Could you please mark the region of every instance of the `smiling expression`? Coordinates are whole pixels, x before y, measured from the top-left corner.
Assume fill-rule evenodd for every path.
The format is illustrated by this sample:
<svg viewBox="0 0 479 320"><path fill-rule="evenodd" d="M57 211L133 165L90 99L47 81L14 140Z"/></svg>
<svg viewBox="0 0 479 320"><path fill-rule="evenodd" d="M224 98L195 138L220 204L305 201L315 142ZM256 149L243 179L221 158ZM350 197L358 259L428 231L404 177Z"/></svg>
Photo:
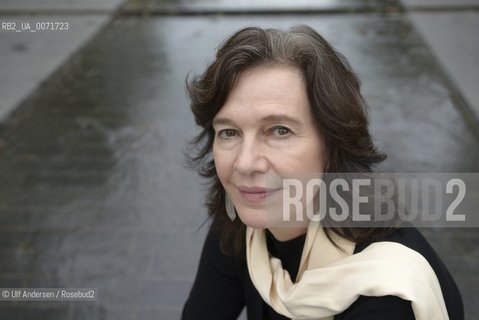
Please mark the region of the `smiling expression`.
<svg viewBox="0 0 479 320"><path fill-rule="evenodd" d="M282 203L282 177L289 174L324 172L326 160L324 142L312 115L305 84L300 69L288 66L269 65L251 68L242 72L235 87L231 90L225 103L213 120L215 135L213 147L213 156L218 176L225 190L230 197L242 222L252 227L263 228L274 227L282 217L281 213L271 216L271 205L279 211Z"/></svg>

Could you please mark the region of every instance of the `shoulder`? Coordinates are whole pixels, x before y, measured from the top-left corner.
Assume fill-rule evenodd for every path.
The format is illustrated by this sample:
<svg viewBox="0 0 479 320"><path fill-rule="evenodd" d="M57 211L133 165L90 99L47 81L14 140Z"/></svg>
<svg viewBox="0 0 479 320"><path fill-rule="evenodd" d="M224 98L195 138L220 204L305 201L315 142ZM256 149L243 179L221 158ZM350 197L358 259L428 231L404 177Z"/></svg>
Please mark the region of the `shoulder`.
<svg viewBox="0 0 479 320"><path fill-rule="evenodd" d="M359 253L373 243L386 241L389 242L393 242L401 244L421 254L428 262L435 271L437 270L442 272L445 268L441 260L435 251L416 227L408 226L396 229L387 235L373 241L368 241L357 243L354 253Z"/></svg>
<svg viewBox="0 0 479 320"><path fill-rule="evenodd" d="M430 265L438 279L447 309L451 320L456 319L464 319L462 299L460 293L454 280L450 273L433 248L420 232L419 230L412 226L398 228L388 235L376 241L359 243L356 246L354 253L360 252L374 242L387 241L395 242L403 245L415 251L423 256ZM375 297L366 297L362 299L366 302L369 300L375 300ZM398 300L402 300L396 297L394 297ZM358 304L362 304L360 300Z"/></svg>
<svg viewBox="0 0 479 320"><path fill-rule="evenodd" d="M220 237L217 233L210 230L206 237L203 248L196 276L188 298L183 308L181 319L236 319L244 305L243 283L241 278L239 278L234 264L232 259L221 251L220 242Z"/></svg>
<svg viewBox="0 0 479 320"><path fill-rule="evenodd" d="M396 229L387 235L380 238L374 241L357 243L356 247L355 252L356 253L361 251L371 244L375 242L386 241L390 241L399 243L404 245L420 253L427 258L430 257L434 257L434 259L438 259L438 258L433 249L418 229L412 226L406 226Z"/></svg>
<svg viewBox="0 0 479 320"><path fill-rule="evenodd" d="M445 276L450 276L449 272L446 268L438 255L429 243L419 231L416 227L408 226L406 227L402 227L395 230L388 235L374 241L357 243L354 253L360 252L373 243L380 242L393 242L401 244L415 251L420 254L426 259L433 269L438 277Z"/></svg>
<svg viewBox="0 0 479 320"><path fill-rule="evenodd" d="M392 320L413 320L415 319L413 311L411 306L411 302L395 296L384 296L378 297L360 296L351 306L340 314L334 317L334 320L381 320L385 319Z"/></svg>
<svg viewBox="0 0 479 320"><path fill-rule="evenodd" d="M226 276L233 277L241 277L244 268L243 261L234 256L232 253L228 253L223 250L221 244L221 235L219 231L213 228L210 228L206 237L201 255L201 259L210 266L211 269L217 272Z"/></svg>

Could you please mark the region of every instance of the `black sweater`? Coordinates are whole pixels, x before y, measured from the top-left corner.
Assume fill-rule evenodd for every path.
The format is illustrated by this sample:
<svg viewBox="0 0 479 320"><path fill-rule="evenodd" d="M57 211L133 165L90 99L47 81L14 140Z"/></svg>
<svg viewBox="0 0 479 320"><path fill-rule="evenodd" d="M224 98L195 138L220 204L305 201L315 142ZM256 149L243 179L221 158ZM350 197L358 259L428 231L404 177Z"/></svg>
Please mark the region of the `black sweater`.
<svg viewBox="0 0 479 320"><path fill-rule="evenodd" d="M205 241L196 277L189 297L183 309L182 320L231 320L236 319L246 304L248 320L283 320L287 318L277 313L264 302L252 283L246 265L244 261L239 261L222 253L219 247L219 236L214 232L210 231ZM454 280L437 255L417 229L411 227L398 229L382 240L398 242L416 251L424 256L434 270L439 281L449 315L450 320L464 320L462 300ZM404 320L415 319L410 302L394 296L374 297L360 296L349 308L334 317L335 320ZM267 232L267 242L269 252L281 260L284 269L288 271L292 279L296 278L305 239L304 235L288 241L280 242ZM358 253L368 246L370 243L357 243L354 253Z"/></svg>

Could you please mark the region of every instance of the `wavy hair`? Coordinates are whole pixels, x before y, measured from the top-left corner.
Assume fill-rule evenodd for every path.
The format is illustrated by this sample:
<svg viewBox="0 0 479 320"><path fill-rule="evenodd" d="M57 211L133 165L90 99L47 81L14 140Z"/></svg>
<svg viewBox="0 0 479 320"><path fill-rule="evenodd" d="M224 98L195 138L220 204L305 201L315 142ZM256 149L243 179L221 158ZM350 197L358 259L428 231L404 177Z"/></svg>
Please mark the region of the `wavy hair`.
<svg viewBox="0 0 479 320"><path fill-rule="evenodd" d="M190 141L190 150L188 157L191 166L197 169L200 175L208 179L210 186L206 203L209 215L213 220L212 227L220 232L222 249L226 252L235 252L241 256L245 245L245 225L238 219L232 222L227 217L225 207L225 192L219 180L211 154L214 138L213 119L222 107L242 72L247 69L261 65L286 65L298 68L303 74L313 117L324 139L329 156L328 171L333 172L368 173L372 171L372 167L386 158L385 154L379 152L374 145L368 129L367 105L360 92L360 82L344 56L336 51L317 31L305 25L296 25L285 31L271 28L246 27L233 34L219 47L215 58L202 74L191 79L186 78L186 88L191 102L190 105L197 125L201 127L200 133ZM324 228L326 233L331 241L331 232L355 242L372 240L388 230L381 228L360 228L335 226L331 224Z"/></svg>

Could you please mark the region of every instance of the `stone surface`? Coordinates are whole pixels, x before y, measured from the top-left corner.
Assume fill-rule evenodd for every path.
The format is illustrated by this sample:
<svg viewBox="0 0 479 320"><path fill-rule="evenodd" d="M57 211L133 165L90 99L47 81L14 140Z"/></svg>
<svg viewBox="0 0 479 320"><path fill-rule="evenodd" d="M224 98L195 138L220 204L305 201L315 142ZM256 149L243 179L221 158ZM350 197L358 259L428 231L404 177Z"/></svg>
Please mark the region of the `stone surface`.
<svg viewBox="0 0 479 320"><path fill-rule="evenodd" d="M403 2L406 7L414 9L416 7L428 8L431 9L439 7L447 7L451 8L460 7L475 7L479 6L479 0L453 0L455 1L447 0L403 0Z"/></svg>
<svg viewBox="0 0 479 320"><path fill-rule="evenodd" d="M313 0L288 1L284 0L260 0L262 1L246 0L233 1L227 0L129 0L122 6L122 10L127 11L131 10L147 12L151 10L155 12L173 12L177 13L194 12L247 12L258 11L279 12L302 11L334 11L381 10L398 10L398 0L375 0L371 1L365 0L321 0L317 1Z"/></svg>
<svg viewBox="0 0 479 320"><path fill-rule="evenodd" d="M204 69L219 42L238 28L248 25L284 27L299 23L306 23L318 30L349 59L362 81L364 94L370 105L372 129L379 146L390 155L383 168L398 171L479 171L479 141L455 107L447 81L417 32L403 15L367 15L219 17L121 17L113 21L2 123L0 136L0 209L0 288L22 283L24 287L93 287L98 289L99 300L94 303L0 304L2 319L44 318L53 319L177 319L194 277L206 228L203 204L205 188L195 173L185 170L183 153L187 140L197 132L184 93L184 81L187 73L196 74ZM478 292L476 267L479 253L474 247L479 235L476 230L431 230L426 234L444 259L464 295L468 318L472 318Z"/></svg>
<svg viewBox="0 0 479 320"><path fill-rule="evenodd" d="M465 11L467 12L415 13L411 13L412 20L420 32L439 60L441 64L448 73L468 102L468 105L472 107L472 113L479 124L479 94L478 90L479 76L479 42L477 33L479 29L479 13L476 11Z"/></svg>
<svg viewBox="0 0 479 320"><path fill-rule="evenodd" d="M0 69L0 94L2 98L0 102L0 121L6 117L21 101L27 97L70 56L104 24L109 18L105 15L95 15L73 16L64 15L50 16L40 15L36 16L20 15L1 15L2 10L0 6L0 51L2 58L2 65ZM58 22L58 27L65 28L64 30L42 30L49 27L43 22ZM15 30L24 30L20 32L8 30L4 23L15 23ZM30 30L26 29L27 23L31 26ZM37 29L37 23L40 23L36 32L29 31Z"/></svg>
<svg viewBox="0 0 479 320"><path fill-rule="evenodd" d="M91 11L112 12L124 1L122 0L69 0L44 0L40 1L32 0L3 0L0 4L0 11L15 12L33 12L35 13L47 11L82 11L86 10Z"/></svg>

